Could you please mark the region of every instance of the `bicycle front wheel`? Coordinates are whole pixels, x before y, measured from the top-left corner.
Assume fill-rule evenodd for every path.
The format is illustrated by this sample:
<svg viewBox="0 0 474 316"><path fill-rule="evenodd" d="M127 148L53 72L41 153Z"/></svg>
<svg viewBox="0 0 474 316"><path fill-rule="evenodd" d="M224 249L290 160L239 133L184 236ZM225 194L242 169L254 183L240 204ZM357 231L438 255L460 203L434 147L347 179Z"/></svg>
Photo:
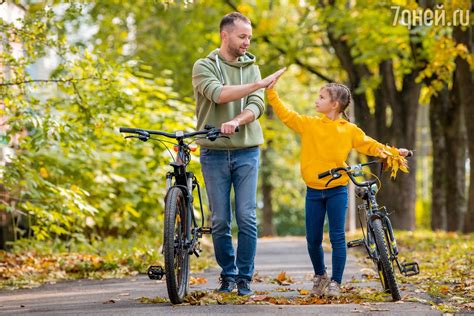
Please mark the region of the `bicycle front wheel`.
<svg viewBox="0 0 474 316"><path fill-rule="evenodd" d="M182 190L176 187L172 187L169 191L166 198L165 207L164 247L165 270L166 276L166 281L168 293L171 303L176 304L181 304L187 293L189 284L189 253L185 246L188 229L187 225L188 221L186 202Z"/></svg>
<svg viewBox="0 0 474 316"><path fill-rule="evenodd" d="M386 236L384 230L381 220L378 218L372 221L372 227L376 245L379 255L379 259L378 268L383 270L379 274L381 278L382 284L385 290L389 289L391 294L394 301L397 301L401 299L400 292L396 281L395 274L389 255L387 244Z"/></svg>

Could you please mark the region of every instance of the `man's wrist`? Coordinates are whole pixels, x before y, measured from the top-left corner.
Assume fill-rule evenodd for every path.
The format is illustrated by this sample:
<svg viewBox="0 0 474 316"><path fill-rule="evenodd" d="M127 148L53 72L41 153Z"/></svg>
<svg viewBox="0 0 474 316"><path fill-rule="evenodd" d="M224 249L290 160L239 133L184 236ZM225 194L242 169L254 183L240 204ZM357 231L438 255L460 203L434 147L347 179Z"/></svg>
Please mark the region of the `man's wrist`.
<svg viewBox="0 0 474 316"><path fill-rule="evenodd" d="M259 89L265 88L264 84L263 86L263 82L264 81L260 80L254 83L254 91L258 90Z"/></svg>
<svg viewBox="0 0 474 316"><path fill-rule="evenodd" d="M237 126L238 128L241 124L240 120L236 118L235 117L232 121L236 122L237 124Z"/></svg>

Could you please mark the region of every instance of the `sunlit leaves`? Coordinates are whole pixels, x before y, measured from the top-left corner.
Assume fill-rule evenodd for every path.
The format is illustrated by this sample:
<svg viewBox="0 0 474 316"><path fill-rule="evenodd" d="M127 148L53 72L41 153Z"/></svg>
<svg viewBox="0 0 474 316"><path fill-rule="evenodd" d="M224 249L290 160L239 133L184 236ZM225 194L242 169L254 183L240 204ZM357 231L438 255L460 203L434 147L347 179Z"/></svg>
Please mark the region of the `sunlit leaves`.
<svg viewBox="0 0 474 316"><path fill-rule="evenodd" d="M384 160L384 170L391 169L391 178L395 180L398 170L400 170L403 172L408 173L408 164L407 159L400 155L397 148L386 145L385 148L380 149L380 155Z"/></svg>
<svg viewBox="0 0 474 316"><path fill-rule="evenodd" d="M125 141L117 132L118 126L129 126L172 131L178 129L191 130L193 126L193 107L188 99L184 100L169 87L172 82L169 78L149 74L150 67L142 63L138 68L133 63L117 64L114 59L104 59L99 49L70 50L72 43L60 40L67 34L62 32L77 20L81 20L83 11L73 5L62 15L56 15L40 7L30 8L21 31L10 25L4 25L13 33L17 32L30 33L44 32L44 36L21 37L29 53L29 44L42 46L44 52L59 49L69 54L51 74L52 81L45 83L22 83L31 79L24 70L30 64L34 63L40 55L28 54L19 62L16 58L5 59L15 71L16 75L11 78L12 89L2 89L2 96L5 101L4 114L9 125L6 137L10 141L15 139L16 155L3 173L3 182L13 199L16 210L23 212L31 219L30 234L39 239L57 238L82 238L85 233L89 238L97 234L103 236L111 234L128 235L144 226L158 233L161 228L159 215L163 207L164 183L159 181L166 172L167 157L159 158L165 151L161 146ZM46 28L37 26L39 22L56 27Z"/></svg>

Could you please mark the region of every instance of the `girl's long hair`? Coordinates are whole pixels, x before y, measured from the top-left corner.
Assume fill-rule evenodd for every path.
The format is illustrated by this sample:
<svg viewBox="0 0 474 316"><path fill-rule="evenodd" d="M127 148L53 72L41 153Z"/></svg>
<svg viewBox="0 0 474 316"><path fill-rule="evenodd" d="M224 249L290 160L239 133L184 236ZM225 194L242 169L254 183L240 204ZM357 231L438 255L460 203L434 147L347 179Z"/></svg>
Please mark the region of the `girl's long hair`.
<svg viewBox="0 0 474 316"><path fill-rule="evenodd" d="M342 113L344 118L348 121L350 120L346 111L352 101L352 95L349 88L343 84L335 83L328 83L323 88L328 92L330 96L332 101L338 102L339 106L339 113Z"/></svg>

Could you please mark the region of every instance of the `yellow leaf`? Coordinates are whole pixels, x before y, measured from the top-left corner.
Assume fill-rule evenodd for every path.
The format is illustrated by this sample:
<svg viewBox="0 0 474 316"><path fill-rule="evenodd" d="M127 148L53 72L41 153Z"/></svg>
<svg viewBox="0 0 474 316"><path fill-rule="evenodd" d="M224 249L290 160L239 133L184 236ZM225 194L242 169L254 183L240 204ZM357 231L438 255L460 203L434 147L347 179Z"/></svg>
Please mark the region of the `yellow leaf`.
<svg viewBox="0 0 474 316"><path fill-rule="evenodd" d="M46 178L50 177L49 176L47 169L43 167L40 168L40 173L41 177Z"/></svg>
<svg viewBox="0 0 474 316"><path fill-rule="evenodd" d="M207 279L202 277L193 277L191 276L189 281L191 285L202 284L207 283Z"/></svg>
<svg viewBox="0 0 474 316"><path fill-rule="evenodd" d="M241 4L237 6L239 12L248 17L253 10L251 5L247 4Z"/></svg>
<svg viewBox="0 0 474 316"><path fill-rule="evenodd" d="M310 292L308 291L310 290L300 289L299 292L300 295L309 295Z"/></svg>
<svg viewBox="0 0 474 316"><path fill-rule="evenodd" d="M380 157L384 160L384 171L391 169L391 178L395 179L399 169L403 172L408 173L408 166L407 161L404 157L400 156L397 148L386 145L385 148L379 149L379 153Z"/></svg>
<svg viewBox="0 0 474 316"><path fill-rule="evenodd" d="M405 165L400 165L400 170L406 173L410 172L408 171L408 167Z"/></svg>

